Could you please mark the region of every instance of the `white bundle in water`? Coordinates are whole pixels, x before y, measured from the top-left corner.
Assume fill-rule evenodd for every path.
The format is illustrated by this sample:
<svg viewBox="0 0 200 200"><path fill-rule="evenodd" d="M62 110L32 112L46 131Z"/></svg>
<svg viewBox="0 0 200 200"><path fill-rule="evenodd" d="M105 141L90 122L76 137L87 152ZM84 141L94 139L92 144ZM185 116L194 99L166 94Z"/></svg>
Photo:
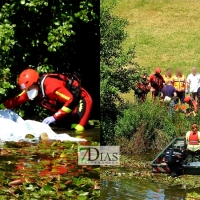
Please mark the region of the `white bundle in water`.
<svg viewBox="0 0 200 200"><path fill-rule="evenodd" d="M65 133L61 134L57 134L53 131L49 125L37 121L31 120L23 120L19 115L14 112L10 110L0 110L0 140L3 141L13 141L17 142L21 140L26 140L26 135L29 134L33 135L35 140L39 140L40 137L42 133L46 133L47 134L49 139L51 140L70 141L78 142L81 141L86 141L85 139L72 137Z"/></svg>

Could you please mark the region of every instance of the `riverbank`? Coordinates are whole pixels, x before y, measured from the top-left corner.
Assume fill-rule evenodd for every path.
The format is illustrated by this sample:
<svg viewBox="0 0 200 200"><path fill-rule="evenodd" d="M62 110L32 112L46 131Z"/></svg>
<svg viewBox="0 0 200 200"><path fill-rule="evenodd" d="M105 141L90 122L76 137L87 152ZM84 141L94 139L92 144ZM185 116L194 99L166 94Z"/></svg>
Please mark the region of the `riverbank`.
<svg viewBox="0 0 200 200"><path fill-rule="evenodd" d="M121 179L135 179L145 181L143 180L153 183L160 183L164 184L168 186L180 186L185 189L198 188L200 188L200 176L198 175L184 175L174 178L170 177L168 174L156 173L152 173L152 168L150 165L150 163L158 152L152 152L147 154L133 155L131 156L121 155L120 162L120 166L101 166L101 177L100 175L101 180L107 180L113 182L114 182L120 178Z"/></svg>

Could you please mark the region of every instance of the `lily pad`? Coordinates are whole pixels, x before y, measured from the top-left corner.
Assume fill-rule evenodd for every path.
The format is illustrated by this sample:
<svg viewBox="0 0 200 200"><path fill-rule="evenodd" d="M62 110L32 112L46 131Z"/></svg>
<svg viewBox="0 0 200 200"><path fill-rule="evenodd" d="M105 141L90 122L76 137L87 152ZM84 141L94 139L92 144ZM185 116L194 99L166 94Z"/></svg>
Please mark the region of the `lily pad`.
<svg viewBox="0 0 200 200"><path fill-rule="evenodd" d="M24 137L28 139L33 139L34 137L34 135L30 134L28 134Z"/></svg>
<svg viewBox="0 0 200 200"><path fill-rule="evenodd" d="M87 200L87 196L79 195L77 199L78 200Z"/></svg>

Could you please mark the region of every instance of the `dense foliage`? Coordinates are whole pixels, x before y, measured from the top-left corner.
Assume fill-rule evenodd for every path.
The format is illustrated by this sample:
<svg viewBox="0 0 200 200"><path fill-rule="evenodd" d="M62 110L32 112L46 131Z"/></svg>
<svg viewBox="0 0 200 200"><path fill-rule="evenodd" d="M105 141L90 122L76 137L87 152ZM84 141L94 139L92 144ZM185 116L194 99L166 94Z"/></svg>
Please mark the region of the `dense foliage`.
<svg viewBox="0 0 200 200"><path fill-rule="evenodd" d="M114 125L118 115L119 115L121 109L125 106L123 101L119 94L128 92L132 89L134 89L135 81L139 79L141 73L138 73L139 67L133 60L135 56L134 46L129 48L128 51L125 51L122 46L122 42L128 37L124 29L128 23L124 20L112 15L112 9L107 7L102 3L100 13L101 18L100 21L100 72L100 102L101 124L101 134L103 142L107 141L112 140L114 133Z"/></svg>
<svg viewBox="0 0 200 200"><path fill-rule="evenodd" d="M19 93L20 91L16 89L16 79L18 74L23 70L29 67L36 69L39 73L53 72L51 71L61 72L69 70L78 70L82 77L82 84L89 92L93 98L94 104L93 116L98 117L99 113L99 47L99 4L97 0L66 0L68 1L60 0L41 1L35 0L23 0L19 1L13 0L0 1L0 82L1 86L0 91L0 99L2 101ZM29 106L22 106L20 112L24 111L25 118L32 118L35 110L40 114L39 119L43 113L39 108L35 106L31 101ZM96 89L92 89L95 84Z"/></svg>
<svg viewBox="0 0 200 200"><path fill-rule="evenodd" d="M1 179L0 186L0 195L2 200L5 199L75 199L79 200L94 199L100 199L99 170L101 169L97 166L88 166L78 165L77 158L78 146L80 144L68 142L49 142L41 141L37 145L25 142L8 142L2 146L1 154L0 161L1 159L0 174ZM99 144L96 142L90 142L91 146Z"/></svg>
<svg viewBox="0 0 200 200"><path fill-rule="evenodd" d="M127 152L131 152L134 148L134 147L143 148L142 151L146 149L157 149L161 150L165 146L173 139L176 137L184 137L187 131L191 130L191 123L200 123L200 115L194 116L192 115L188 117L181 111L176 111L172 117L170 114L170 106L166 105L161 106L159 102L153 106L151 101L149 100L142 104L138 104L130 105L129 108L123 110L121 115L118 118L115 127L115 138L118 142L123 140L123 143L131 143L126 145L127 146L132 144L133 147L127 148ZM147 146L141 147L141 141L149 143Z"/></svg>
<svg viewBox="0 0 200 200"><path fill-rule="evenodd" d="M141 104L131 106L123 111L123 116L120 116L120 117L117 121L116 127L115 128L116 136L121 137L127 137L129 138L134 135L134 133L144 125L145 125L144 136L149 139L154 139L156 133L158 132L155 130L159 130L164 132L168 134L166 135L171 139L176 135L176 131L174 125L167 107L161 107L159 104L157 105L152 106L152 102L147 102L145 103L141 105Z"/></svg>

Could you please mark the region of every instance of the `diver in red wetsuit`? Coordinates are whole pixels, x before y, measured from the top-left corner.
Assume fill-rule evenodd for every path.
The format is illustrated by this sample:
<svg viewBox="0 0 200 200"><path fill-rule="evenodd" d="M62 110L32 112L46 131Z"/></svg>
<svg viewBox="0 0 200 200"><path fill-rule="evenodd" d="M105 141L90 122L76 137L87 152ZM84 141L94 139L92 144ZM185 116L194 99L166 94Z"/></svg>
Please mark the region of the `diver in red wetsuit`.
<svg viewBox="0 0 200 200"><path fill-rule="evenodd" d="M74 124L71 124L71 128L79 131L83 131L88 121L92 106L92 98L85 89L81 87L79 79L75 75L71 76L68 74L55 74L57 73L47 74L39 77L39 75L35 70L31 69L25 69L20 75L18 79L18 84L23 92L17 96L6 101L0 105L0 109L11 109L29 101L35 99L40 105L53 112L55 114L43 120L43 123L50 124L57 121L64 118L67 114L71 113L75 122Z"/></svg>
<svg viewBox="0 0 200 200"><path fill-rule="evenodd" d="M152 97L155 102L156 97L160 97L161 93L161 91L165 83L165 81L162 75L161 74L161 70L159 67L155 69L155 73L151 75L149 81L151 86L152 96Z"/></svg>

